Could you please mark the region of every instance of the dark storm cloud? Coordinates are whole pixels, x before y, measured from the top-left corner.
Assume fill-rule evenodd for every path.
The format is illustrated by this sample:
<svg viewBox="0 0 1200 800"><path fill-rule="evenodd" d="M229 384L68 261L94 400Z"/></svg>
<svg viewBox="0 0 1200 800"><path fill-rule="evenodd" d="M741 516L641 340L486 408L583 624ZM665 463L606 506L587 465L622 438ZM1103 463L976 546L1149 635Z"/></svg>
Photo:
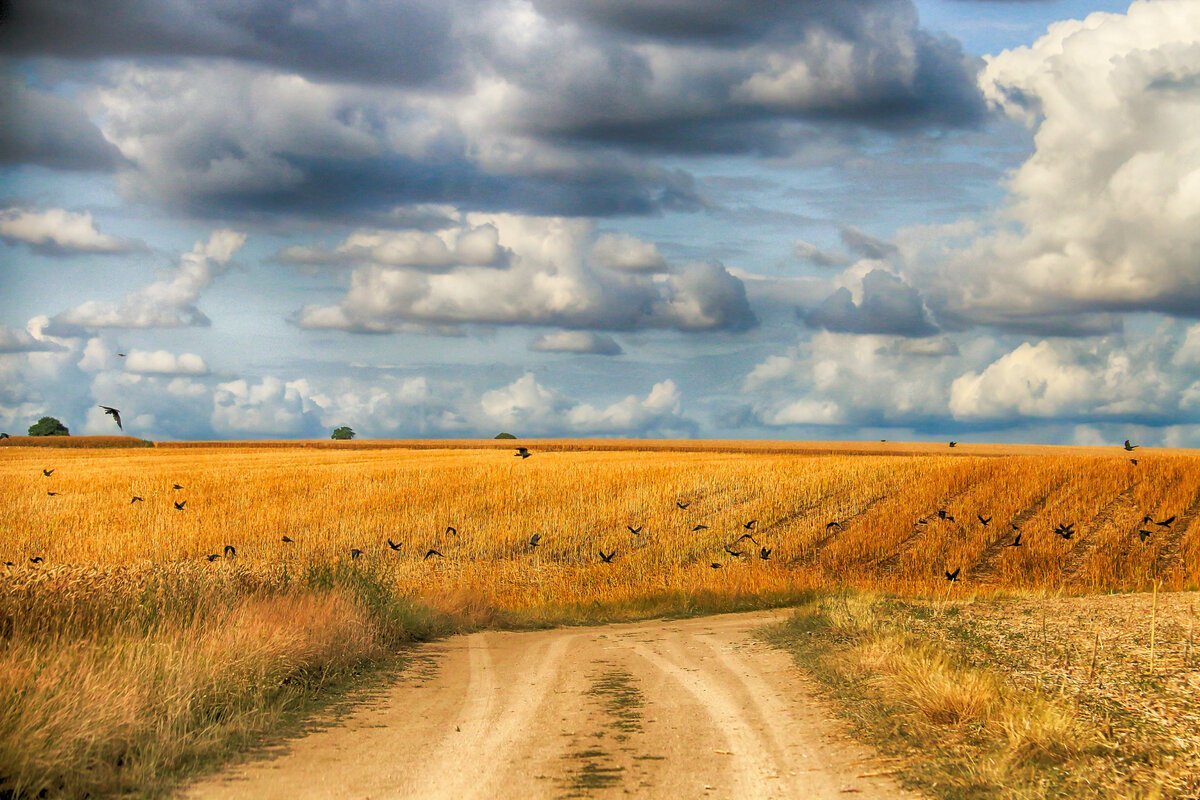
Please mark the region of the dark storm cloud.
<svg viewBox="0 0 1200 800"><path fill-rule="evenodd" d="M0 165L31 164L57 169L95 171L110 171L123 161L120 152L106 140L77 104L66 98L28 88L15 81L0 77L0 115L5 120L0 126Z"/></svg>
<svg viewBox="0 0 1200 800"><path fill-rule="evenodd" d="M892 273L877 269L866 274L862 281L862 301L856 305L849 289L843 287L836 290L818 306L803 317L808 326L843 333L870 334L886 334L910 337L931 336L939 330L930 322L919 292Z"/></svg>
<svg viewBox="0 0 1200 800"><path fill-rule="evenodd" d="M6 22L0 29L0 48L11 55L90 59L114 57L223 57L263 64L312 75L366 82L405 85L438 83L454 77L461 56L451 36L453 8L441 0L406 0L402 3L373 0L340 3L309 0L40 0L10 5Z"/></svg>

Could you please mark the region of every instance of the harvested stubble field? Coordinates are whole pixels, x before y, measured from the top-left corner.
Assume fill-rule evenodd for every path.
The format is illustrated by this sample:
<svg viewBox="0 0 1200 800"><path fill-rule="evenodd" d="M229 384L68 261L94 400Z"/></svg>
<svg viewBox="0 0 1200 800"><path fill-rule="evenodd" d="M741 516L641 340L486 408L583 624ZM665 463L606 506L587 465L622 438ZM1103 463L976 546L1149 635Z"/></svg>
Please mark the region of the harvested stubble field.
<svg viewBox="0 0 1200 800"><path fill-rule="evenodd" d="M144 450L0 450L0 558L13 563L0 586L0 690L0 789L71 794L164 788L173 776L197 770L394 651L396 644L454 629L594 621L785 604L813 589L847 586L917 596L1187 588L1200 583L1200 455L1184 451L1139 451L1137 466L1120 450L873 444L862 448L832 444L527 442L535 457L515 460L508 445L332 446L162 446ZM1070 541L1052 533L1062 523L1077 524ZM1177 519L1169 526L1140 525L1145 516ZM1008 547L1014 523L1023 531L1022 547ZM205 559L234 545L236 558ZM947 583L944 572L960 567L959 583ZM600 550L617 552L612 564L600 562Z"/></svg>

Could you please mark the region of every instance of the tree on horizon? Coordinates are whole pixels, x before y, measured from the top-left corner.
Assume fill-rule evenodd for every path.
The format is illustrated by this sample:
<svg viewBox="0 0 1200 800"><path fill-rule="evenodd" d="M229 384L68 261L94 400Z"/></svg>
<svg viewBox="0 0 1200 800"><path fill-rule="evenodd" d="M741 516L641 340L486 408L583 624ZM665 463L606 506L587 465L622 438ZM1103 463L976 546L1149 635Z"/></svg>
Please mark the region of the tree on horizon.
<svg viewBox="0 0 1200 800"><path fill-rule="evenodd" d="M342 426L335 429L330 437L335 440L350 440L355 438L356 434L350 426Z"/></svg>
<svg viewBox="0 0 1200 800"><path fill-rule="evenodd" d="M53 417L45 416L29 427L28 432L28 436L70 436L69 429L60 421Z"/></svg>

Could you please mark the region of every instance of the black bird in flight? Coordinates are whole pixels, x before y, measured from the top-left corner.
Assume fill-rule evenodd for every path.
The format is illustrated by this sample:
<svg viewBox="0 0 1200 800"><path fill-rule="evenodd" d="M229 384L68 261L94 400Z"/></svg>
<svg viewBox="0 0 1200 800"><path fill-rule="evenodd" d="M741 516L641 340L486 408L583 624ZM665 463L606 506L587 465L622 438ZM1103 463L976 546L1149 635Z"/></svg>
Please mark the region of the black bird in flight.
<svg viewBox="0 0 1200 800"><path fill-rule="evenodd" d="M743 528L750 530L754 528L757 522L757 519L751 519L743 524Z"/></svg>
<svg viewBox="0 0 1200 800"><path fill-rule="evenodd" d="M394 551L398 551L402 548L402 543L398 543L388 538L387 543L390 549Z"/></svg>
<svg viewBox="0 0 1200 800"><path fill-rule="evenodd" d="M951 582L956 582L958 579L961 572L961 565L952 572L948 571L944 572L946 579Z"/></svg>
<svg viewBox="0 0 1200 800"><path fill-rule="evenodd" d="M1175 520L1177 516L1173 515L1161 521L1155 521L1154 524L1160 527L1170 527Z"/></svg>
<svg viewBox="0 0 1200 800"><path fill-rule="evenodd" d="M175 483L172 488L175 490L181 490L184 488L181 484Z"/></svg>
<svg viewBox="0 0 1200 800"><path fill-rule="evenodd" d="M14 562L8 561L7 560L3 562L4 566L8 567L12 567L15 566Z"/></svg>
<svg viewBox="0 0 1200 800"><path fill-rule="evenodd" d="M745 553L742 551L736 551L732 549L728 545L724 545L724 549L726 553L733 557L741 557Z"/></svg>
<svg viewBox="0 0 1200 800"><path fill-rule="evenodd" d="M682 510L686 509L690 506L691 502L685 503L677 500L676 503L677 507Z"/></svg>
<svg viewBox="0 0 1200 800"><path fill-rule="evenodd" d="M206 555L206 559L211 563L221 558L219 554L214 553Z"/></svg>
<svg viewBox="0 0 1200 800"><path fill-rule="evenodd" d="M31 563L38 564L44 562L44 558L40 556L34 556L29 559Z"/></svg>
<svg viewBox="0 0 1200 800"><path fill-rule="evenodd" d="M126 355L125 353L117 353L116 355L123 358L127 356Z"/></svg>
<svg viewBox="0 0 1200 800"><path fill-rule="evenodd" d="M603 550L600 550L599 553L600 558L603 563L613 563L614 556L618 553L615 548L611 553L605 554Z"/></svg>
<svg viewBox="0 0 1200 800"><path fill-rule="evenodd" d="M47 495L53 497L59 496L60 494L59 492L49 491L48 490Z"/></svg>
<svg viewBox="0 0 1200 800"><path fill-rule="evenodd" d="M937 513L938 517L943 520L947 521L954 522L955 520L954 516L950 514L944 509L939 509Z"/></svg>
<svg viewBox="0 0 1200 800"><path fill-rule="evenodd" d="M431 556L436 556L444 558L444 555L440 551L431 548L427 552L422 560L428 560Z"/></svg>
<svg viewBox="0 0 1200 800"><path fill-rule="evenodd" d="M636 535L640 535L645 525L636 528L627 525L627 529L631 534Z"/></svg>
<svg viewBox="0 0 1200 800"><path fill-rule="evenodd" d="M1135 466L1138 465L1138 459L1134 458L1130 458L1130 463Z"/></svg>
<svg viewBox="0 0 1200 800"><path fill-rule="evenodd" d="M709 526L703 524L699 524L693 527L692 532L696 532L709 529Z"/></svg>
<svg viewBox="0 0 1200 800"><path fill-rule="evenodd" d="M1138 532L1141 542L1145 543L1152 534L1150 530L1143 529L1139 529Z"/></svg>
<svg viewBox="0 0 1200 800"><path fill-rule="evenodd" d="M112 416L119 429L123 430L123 427L120 416L120 412L118 409L101 405L101 407L106 415Z"/></svg>
<svg viewBox="0 0 1200 800"><path fill-rule="evenodd" d="M223 556L230 558L236 558L237 554L236 547L232 545L226 544L223 549Z"/></svg>
<svg viewBox="0 0 1200 800"><path fill-rule="evenodd" d="M923 518L919 518L916 524L921 525L926 525L928 524L928 520L926 518L922 517Z"/></svg>
<svg viewBox="0 0 1200 800"><path fill-rule="evenodd" d="M458 533L457 528L453 526L447 526L445 533L451 535L457 535Z"/></svg>
<svg viewBox="0 0 1200 800"><path fill-rule="evenodd" d="M843 527L840 522L836 521L829 521L825 526L827 533L831 528L836 528L841 531Z"/></svg>
<svg viewBox="0 0 1200 800"><path fill-rule="evenodd" d="M743 541L748 539L757 546L760 545L751 533L744 533L734 541L735 545Z"/></svg>
<svg viewBox="0 0 1200 800"><path fill-rule="evenodd" d="M356 560L360 558L363 554L362 550L356 548L352 548L350 552L351 552L351 556L352 560Z"/></svg>
<svg viewBox="0 0 1200 800"><path fill-rule="evenodd" d="M992 517L986 517L986 518L979 514L977 514L977 517L983 526L988 526L992 520Z"/></svg>
<svg viewBox="0 0 1200 800"><path fill-rule="evenodd" d="M1132 444L1131 444L1130 440L1126 439L1124 443L1124 450L1131 452L1141 446Z"/></svg>
<svg viewBox="0 0 1200 800"><path fill-rule="evenodd" d="M1009 544L1005 545L1005 547L1020 547L1021 543L1022 533L1018 532L1013 542Z"/></svg>
<svg viewBox="0 0 1200 800"><path fill-rule="evenodd" d="M185 506L186 506L187 500L182 501L175 501L173 504L175 509L180 511L184 510Z"/></svg>
<svg viewBox="0 0 1200 800"><path fill-rule="evenodd" d="M1073 522L1069 524L1061 524L1055 527L1054 532L1065 540L1069 540L1073 537L1075 525Z"/></svg>
<svg viewBox="0 0 1200 800"><path fill-rule="evenodd" d="M541 537L540 533L536 533L531 536L529 542L530 548L537 548L540 544Z"/></svg>
<svg viewBox="0 0 1200 800"><path fill-rule="evenodd" d="M956 442L958 441L950 441L949 443L949 447L952 448L956 447L958 443Z"/></svg>
<svg viewBox="0 0 1200 800"><path fill-rule="evenodd" d="M134 495L131 500L131 505L138 502L143 502L144 498L143 497Z"/></svg>
<svg viewBox="0 0 1200 800"><path fill-rule="evenodd" d="M766 548L765 546L760 548L759 554L760 560L769 560L773 549Z"/></svg>
<svg viewBox="0 0 1200 800"><path fill-rule="evenodd" d="M43 468L42 473L44 477L49 477L56 471L53 468L48 470Z"/></svg>
<svg viewBox="0 0 1200 800"><path fill-rule="evenodd" d="M531 454L526 447L519 447L514 454L514 457L519 457L525 459L531 456Z"/></svg>
<svg viewBox="0 0 1200 800"><path fill-rule="evenodd" d="M294 543L294 540L289 536L285 534L281 538L281 542L286 543Z"/></svg>
<svg viewBox="0 0 1200 800"><path fill-rule="evenodd" d="M720 569L722 565L716 562L713 562L709 564L712 569Z"/></svg>

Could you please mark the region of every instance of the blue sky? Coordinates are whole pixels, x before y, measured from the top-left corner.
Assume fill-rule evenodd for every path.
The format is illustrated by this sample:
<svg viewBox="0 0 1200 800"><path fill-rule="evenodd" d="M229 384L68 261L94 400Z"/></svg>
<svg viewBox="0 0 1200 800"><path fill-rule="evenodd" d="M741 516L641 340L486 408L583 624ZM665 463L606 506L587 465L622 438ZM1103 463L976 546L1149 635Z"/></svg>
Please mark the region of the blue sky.
<svg viewBox="0 0 1200 800"><path fill-rule="evenodd" d="M56 0L17 10L2 28L4 126L0 147L0 430L19 431L47 412L81 433L111 432L98 404L121 407L130 433L155 438L312 437L347 423L366 436L560 435L1032 441L1200 446L1200 5L1184 0L1125 3L1066 0L857 0L842 3L703 0L478 0L335 3L222 0L214 3Z"/></svg>

